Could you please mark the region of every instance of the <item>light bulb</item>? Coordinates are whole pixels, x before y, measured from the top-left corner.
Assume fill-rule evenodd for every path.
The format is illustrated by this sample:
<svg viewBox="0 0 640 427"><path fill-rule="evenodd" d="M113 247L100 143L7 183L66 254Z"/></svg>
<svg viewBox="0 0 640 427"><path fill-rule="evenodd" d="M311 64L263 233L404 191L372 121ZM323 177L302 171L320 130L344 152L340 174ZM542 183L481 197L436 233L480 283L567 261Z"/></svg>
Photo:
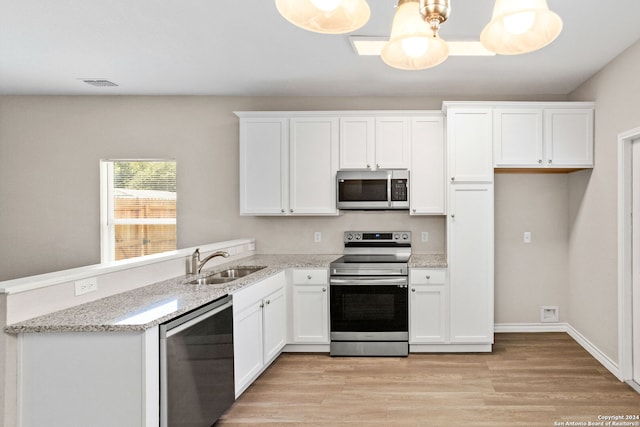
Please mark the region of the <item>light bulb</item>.
<svg viewBox="0 0 640 427"><path fill-rule="evenodd" d="M532 11L526 11L524 12L520 12L508 15L503 18L504 26L507 31L512 34L517 35L523 34L530 30L534 23L536 17L536 13Z"/></svg>
<svg viewBox="0 0 640 427"><path fill-rule="evenodd" d="M402 50L409 56L415 58L419 57L423 55L427 52L429 45L429 41L424 37L408 37L402 39L401 42Z"/></svg>
<svg viewBox="0 0 640 427"><path fill-rule="evenodd" d="M336 9L340 6L341 0L310 0L313 5L317 8L323 11L328 12L332 11Z"/></svg>

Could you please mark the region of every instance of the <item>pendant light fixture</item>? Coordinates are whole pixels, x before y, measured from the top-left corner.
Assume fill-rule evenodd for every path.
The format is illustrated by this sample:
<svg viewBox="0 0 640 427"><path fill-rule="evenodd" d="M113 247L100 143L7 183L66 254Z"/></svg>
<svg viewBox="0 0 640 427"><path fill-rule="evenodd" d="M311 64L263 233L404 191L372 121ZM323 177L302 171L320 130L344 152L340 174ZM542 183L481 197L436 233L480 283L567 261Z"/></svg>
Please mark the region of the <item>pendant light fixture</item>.
<svg viewBox="0 0 640 427"><path fill-rule="evenodd" d="M449 0L400 0L393 20L390 41L382 48L381 57L385 63L395 68L406 70L417 70L429 68L437 65L448 59L449 49L445 41L438 36L439 25L448 19L450 11Z"/></svg>
<svg viewBox="0 0 640 427"><path fill-rule="evenodd" d="M480 37L481 44L487 49L502 55L514 55L532 52L548 45L560 34L563 25L560 17L549 9L546 0L496 0L491 21L483 30Z"/></svg>
<svg viewBox="0 0 640 427"><path fill-rule="evenodd" d="M366 0L276 0L276 7L280 14L291 23L308 31L326 34L336 34L347 33L358 29L367 23L370 17L370 9Z"/></svg>
<svg viewBox="0 0 640 427"><path fill-rule="evenodd" d="M449 55L449 45L437 35L441 25L450 17L450 0L398 0L397 7L393 20L390 39L384 46L380 54L385 63L396 68L406 70L418 70L433 67L445 61ZM480 36L480 41L485 50L502 55L514 55L532 52L548 45L558 36L562 29L562 19L549 9L546 0L495 0L492 19L485 27ZM339 34L354 31L366 24L370 16L370 10L366 0L275 0L276 6L281 15L296 26L315 32L329 34Z"/></svg>

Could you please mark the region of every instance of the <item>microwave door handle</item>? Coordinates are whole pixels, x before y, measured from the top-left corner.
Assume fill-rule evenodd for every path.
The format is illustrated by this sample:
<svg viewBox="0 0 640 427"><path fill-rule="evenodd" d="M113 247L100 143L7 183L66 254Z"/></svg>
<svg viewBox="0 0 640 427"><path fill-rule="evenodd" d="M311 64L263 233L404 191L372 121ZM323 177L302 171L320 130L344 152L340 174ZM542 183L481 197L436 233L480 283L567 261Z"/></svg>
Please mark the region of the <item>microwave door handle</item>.
<svg viewBox="0 0 640 427"><path fill-rule="evenodd" d="M389 171L387 174L387 198L388 206L391 207L392 205L392 197L391 193L392 185L392 173Z"/></svg>

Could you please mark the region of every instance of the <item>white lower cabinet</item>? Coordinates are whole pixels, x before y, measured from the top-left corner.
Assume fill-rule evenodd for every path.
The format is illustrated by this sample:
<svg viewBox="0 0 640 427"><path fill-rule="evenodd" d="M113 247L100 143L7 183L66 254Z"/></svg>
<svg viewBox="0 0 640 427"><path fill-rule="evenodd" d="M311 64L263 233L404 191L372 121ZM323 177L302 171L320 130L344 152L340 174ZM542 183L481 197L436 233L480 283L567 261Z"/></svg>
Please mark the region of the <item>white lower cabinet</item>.
<svg viewBox="0 0 640 427"><path fill-rule="evenodd" d="M446 269L434 269L412 268L410 272L409 333L409 344L422 344L443 343L447 342L447 302Z"/></svg>
<svg viewBox="0 0 640 427"><path fill-rule="evenodd" d="M297 344L329 344L329 310L327 269L301 269L293 271L293 300L292 343Z"/></svg>
<svg viewBox="0 0 640 427"><path fill-rule="evenodd" d="M240 395L257 377L280 353L286 342L286 305L285 290L286 280L283 272L236 292L233 296L234 324L234 368L236 397Z"/></svg>

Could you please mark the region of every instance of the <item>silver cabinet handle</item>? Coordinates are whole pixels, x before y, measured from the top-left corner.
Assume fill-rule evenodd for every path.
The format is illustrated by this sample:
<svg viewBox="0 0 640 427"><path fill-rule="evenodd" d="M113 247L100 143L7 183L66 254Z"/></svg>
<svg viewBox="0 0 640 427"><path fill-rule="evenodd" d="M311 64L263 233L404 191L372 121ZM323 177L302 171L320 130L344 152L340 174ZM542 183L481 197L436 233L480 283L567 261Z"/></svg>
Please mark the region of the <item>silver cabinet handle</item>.
<svg viewBox="0 0 640 427"><path fill-rule="evenodd" d="M552 160L550 158L548 161L548 164L552 164Z"/></svg>
<svg viewBox="0 0 640 427"><path fill-rule="evenodd" d="M411 210L415 213L416 212L416 208L414 208Z"/></svg>
<svg viewBox="0 0 640 427"><path fill-rule="evenodd" d="M285 209L281 209L281 213L284 213L285 211Z"/></svg>
<svg viewBox="0 0 640 427"><path fill-rule="evenodd" d="M262 301L259 307L261 308L264 308L265 305Z"/></svg>
<svg viewBox="0 0 640 427"><path fill-rule="evenodd" d="M368 164L365 166L369 169L371 169L371 168L370 164Z"/></svg>
<svg viewBox="0 0 640 427"><path fill-rule="evenodd" d="M292 213L295 211L292 209L290 209L290 212Z"/></svg>
<svg viewBox="0 0 640 427"><path fill-rule="evenodd" d="M430 275L427 275L426 278L428 280L430 280Z"/></svg>
<svg viewBox="0 0 640 427"><path fill-rule="evenodd" d="M451 181L455 181L455 177L451 177Z"/></svg>
<svg viewBox="0 0 640 427"><path fill-rule="evenodd" d="M416 292L416 289L414 288L411 289L412 292Z"/></svg>
<svg viewBox="0 0 640 427"><path fill-rule="evenodd" d="M269 299L268 301L267 299L266 304L269 305L271 301Z"/></svg>
<svg viewBox="0 0 640 427"><path fill-rule="evenodd" d="M311 275L307 275L307 279L310 280L312 279L312 276Z"/></svg>
<svg viewBox="0 0 640 427"><path fill-rule="evenodd" d="M322 288L322 292L326 292L326 288Z"/></svg>
<svg viewBox="0 0 640 427"><path fill-rule="evenodd" d="M376 164L376 169L380 169L380 165L378 164Z"/></svg>
<svg viewBox="0 0 640 427"><path fill-rule="evenodd" d="M537 163L542 164L542 160L541 159L537 161L539 162Z"/></svg>
<svg viewBox="0 0 640 427"><path fill-rule="evenodd" d="M451 214L451 218L455 218L455 214Z"/></svg>

